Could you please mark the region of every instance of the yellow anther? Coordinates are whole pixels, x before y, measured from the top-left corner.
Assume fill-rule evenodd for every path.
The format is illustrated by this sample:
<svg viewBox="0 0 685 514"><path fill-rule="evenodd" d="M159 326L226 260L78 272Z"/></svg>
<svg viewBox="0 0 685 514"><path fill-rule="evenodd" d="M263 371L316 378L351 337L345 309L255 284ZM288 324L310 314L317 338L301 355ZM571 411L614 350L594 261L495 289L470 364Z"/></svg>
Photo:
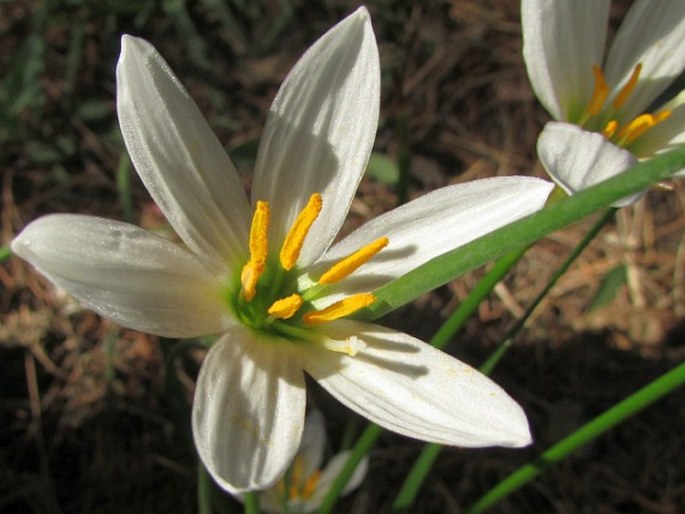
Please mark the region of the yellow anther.
<svg viewBox="0 0 685 514"><path fill-rule="evenodd" d="M618 127L618 122L615 120L610 120L612 121L608 122L604 130L603 129L603 134L607 139L611 139L616 131Z"/></svg>
<svg viewBox="0 0 685 514"><path fill-rule="evenodd" d="M249 243L250 259L244 266L241 273L241 277L242 291L245 298L249 303L256 294L256 286L257 282L264 271L268 252L268 233L270 213L268 202L258 201L254 213L250 230Z"/></svg>
<svg viewBox="0 0 685 514"><path fill-rule="evenodd" d="M297 490L304 477L304 458L300 455L296 455L296 456L291 467L290 481L291 485L290 496L292 498L297 496Z"/></svg>
<svg viewBox="0 0 685 514"><path fill-rule="evenodd" d="M295 457L291 467L290 478L290 485L288 495L288 500L307 500L315 491L320 479L322 473L318 470L314 471L305 481L304 472L304 459L299 455ZM281 489L284 491L284 484Z"/></svg>
<svg viewBox="0 0 685 514"><path fill-rule="evenodd" d="M296 293L292 295L275 301L268 310L268 314L277 319L287 319L291 317L299 310L303 303L302 297Z"/></svg>
<svg viewBox="0 0 685 514"><path fill-rule="evenodd" d="M669 118L672 113L669 111L663 111L654 115L650 114L644 114L639 116L634 119L620 131L618 135L619 145L624 147L629 145L649 130L659 123Z"/></svg>
<svg viewBox="0 0 685 514"><path fill-rule="evenodd" d="M588 104L587 111L589 115L597 115L601 112L609 92L609 88L607 84L602 71L600 67L596 65L592 65L592 70L594 77L594 87L591 99Z"/></svg>
<svg viewBox="0 0 685 514"><path fill-rule="evenodd" d="M639 79L642 67L642 63L638 63L635 67L632 73L630 78L620 91L615 98L613 102L613 107L617 109L624 105L630 95L634 89Z"/></svg>
<svg viewBox="0 0 685 514"><path fill-rule="evenodd" d="M304 323L310 325L315 325L335 320L353 313L360 309L372 304L377 298L371 293L360 293L344 298L321 310L309 312L303 315L303 319Z"/></svg>
<svg viewBox="0 0 685 514"><path fill-rule="evenodd" d="M305 239L313 223L320 213L322 206L322 199L320 194L314 192L309 199L308 203L300 213L288 232L280 252L280 263L284 270L289 271L295 266Z"/></svg>
<svg viewBox="0 0 685 514"><path fill-rule="evenodd" d="M326 271L317 282L322 285L328 285L339 281L351 274L368 261L385 247L389 242L388 237L382 237L351 254L341 260Z"/></svg>
<svg viewBox="0 0 685 514"><path fill-rule="evenodd" d="M249 302L253 299L256 293L256 285L265 268L264 264L256 263L250 260L244 265L241 274L242 293L245 299Z"/></svg>
<svg viewBox="0 0 685 514"><path fill-rule="evenodd" d="M300 493L300 497L304 500L309 499L315 491L317 487L320 480L321 475L321 471L317 470L312 473L304 484Z"/></svg>

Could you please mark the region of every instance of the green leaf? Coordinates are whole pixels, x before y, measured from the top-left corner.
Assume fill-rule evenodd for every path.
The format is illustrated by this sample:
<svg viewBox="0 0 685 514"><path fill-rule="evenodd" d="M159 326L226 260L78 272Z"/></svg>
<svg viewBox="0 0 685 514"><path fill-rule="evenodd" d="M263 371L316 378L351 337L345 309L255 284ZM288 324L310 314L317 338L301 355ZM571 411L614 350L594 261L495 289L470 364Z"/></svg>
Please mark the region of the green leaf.
<svg viewBox="0 0 685 514"><path fill-rule="evenodd" d="M383 183L390 185L395 185L399 182L400 172L397 162L385 155L374 151L371 155L367 166L366 175L371 177Z"/></svg>
<svg viewBox="0 0 685 514"><path fill-rule="evenodd" d="M614 299L620 288L623 285L627 282L627 271L624 264L620 264L609 271L603 278L598 291L594 298L589 310L592 311L603 307L609 304Z"/></svg>

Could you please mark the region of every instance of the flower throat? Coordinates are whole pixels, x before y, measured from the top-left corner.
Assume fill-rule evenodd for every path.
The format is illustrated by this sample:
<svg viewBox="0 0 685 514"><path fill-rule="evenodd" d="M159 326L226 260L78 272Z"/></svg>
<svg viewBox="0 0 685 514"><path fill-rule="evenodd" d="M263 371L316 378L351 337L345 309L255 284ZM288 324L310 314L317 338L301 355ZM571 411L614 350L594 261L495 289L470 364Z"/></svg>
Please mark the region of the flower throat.
<svg viewBox="0 0 685 514"><path fill-rule="evenodd" d="M298 290L296 277L293 273L306 238L313 224L321 211L323 204L321 194L314 193L293 223L285 238L277 258L270 256L268 236L270 217L269 202L257 201L249 234L249 259L242 269L240 277L240 287L232 302L241 320L254 328L277 332L285 336L302 337L306 327L323 323L347 316L373 303L376 297L370 292L351 295L319 310L310 307L309 302L319 297L326 287L342 280L367 262L385 247L389 241L387 237L382 237L340 260L324 272L312 286L302 290Z"/></svg>
<svg viewBox="0 0 685 514"><path fill-rule="evenodd" d="M637 63L630 77L626 83L618 92L608 106L607 101L610 91L602 70L599 66L595 65L592 68L594 79L594 87L591 99L577 124L601 133L608 139L618 146L629 149L632 144L650 129L669 118L672 114L667 109L653 114L644 113L620 125L616 118L618 111L626 104L639 80L643 64Z"/></svg>

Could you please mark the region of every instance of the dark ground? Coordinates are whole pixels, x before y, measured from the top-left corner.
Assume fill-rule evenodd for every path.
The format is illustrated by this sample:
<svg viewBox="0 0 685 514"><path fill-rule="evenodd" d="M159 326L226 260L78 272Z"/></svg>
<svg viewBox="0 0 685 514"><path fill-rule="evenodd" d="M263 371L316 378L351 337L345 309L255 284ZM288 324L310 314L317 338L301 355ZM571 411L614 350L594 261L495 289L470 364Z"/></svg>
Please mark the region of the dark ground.
<svg viewBox="0 0 685 514"><path fill-rule="evenodd" d="M156 45L191 92L247 178L268 106L285 72L312 41L358 4L352 1L332 0L313 6L301 0L93 1L0 1L0 168L2 172L2 241L5 245L27 222L49 212L91 213L157 227L164 223L134 173L126 194L127 161L114 115L114 70L121 32L141 35ZM188 404L202 351L182 351L177 343L122 329L81 308L17 259L11 258L0 266L0 512L34 513L195 512L196 467L186 430ZM588 420L681 361L685 355L685 193L677 189L652 191L639 206L621 211L615 223L604 230L542 304L493 376L528 412L536 443L527 450L444 450L418 500L414 513L457 513L503 477ZM407 192L412 197L446 184L497 175L540 174L533 155L536 135L548 117L533 97L522 64L517 0L408 2L369 1L383 66L382 112L376 149L395 160L409 149L412 170ZM499 505L493 512L622 513L674 513L685 511L684 416L682 391L677 391L559 464ZM449 347L451 353L479 366L591 224L590 220L550 236L532 249ZM385 513L422 444L387 433L372 453L369 476L357 493L343 503L340 512ZM483 273L478 270L390 315L385 323L427 340ZM367 176L353 206L350 226L392 207L398 200L398 186ZM315 387L312 400L327 414L333 447L339 445L345 420L354 417ZM602 308L590 310L606 274L620 266L627 276ZM614 6L617 20L626 2Z"/></svg>

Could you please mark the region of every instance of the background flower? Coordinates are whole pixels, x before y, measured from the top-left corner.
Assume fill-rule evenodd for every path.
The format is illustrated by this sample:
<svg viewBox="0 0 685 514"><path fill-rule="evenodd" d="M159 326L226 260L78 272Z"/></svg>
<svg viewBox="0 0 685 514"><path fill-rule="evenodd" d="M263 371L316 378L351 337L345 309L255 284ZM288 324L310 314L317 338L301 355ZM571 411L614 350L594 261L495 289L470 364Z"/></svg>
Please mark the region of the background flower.
<svg viewBox="0 0 685 514"><path fill-rule="evenodd" d="M300 447L291 465L283 478L272 487L259 493L261 507L265 512L280 513L287 512L292 514L316 512L335 479L350 456L350 451L339 452L327 460L327 464L323 466L326 449L326 429L324 417L319 410L311 411L307 416ZM356 468L341 494L346 495L358 487L366 476L369 459L366 455Z"/></svg>
<svg viewBox="0 0 685 514"><path fill-rule="evenodd" d="M604 59L610 0L585 0L570 2L562 0L523 0L521 10L523 34L523 53L531 84L539 100L558 123L549 123L538 140L538 151L542 164L553 179L568 193L573 193L621 172L638 161L683 143L685 124L685 110L682 105L682 99L671 92L666 97L674 99L666 104L660 97L685 68L685 3L677 0L658 2L639 0L629 9ZM624 205L638 199L639 195L619 203Z"/></svg>

